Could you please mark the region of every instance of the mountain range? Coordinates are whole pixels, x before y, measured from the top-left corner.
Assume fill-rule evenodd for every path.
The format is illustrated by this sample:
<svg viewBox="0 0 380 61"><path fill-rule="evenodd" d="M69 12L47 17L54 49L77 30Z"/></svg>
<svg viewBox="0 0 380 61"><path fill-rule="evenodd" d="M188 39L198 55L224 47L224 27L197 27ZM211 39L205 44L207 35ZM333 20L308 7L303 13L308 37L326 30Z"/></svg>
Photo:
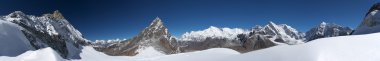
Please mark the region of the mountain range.
<svg viewBox="0 0 380 61"><path fill-rule="evenodd" d="M334 24L328 24L324 22L320 23L323 24L313 28L307 32L306 37L304 33L300 32L288 25L284 24L276 24L270 21L267 25L263 26L258 25L249 30L238 28L219 28L211 25L208 29L188 32L185 33L179 38L172 37L168 31L168 30L161 21L163 21L157 17L152 23L135 37L131 39L119 41L120 42L94 42L93 45L96 50L103 52L109 55L117 56L121 56L125 55L128 56L132 56L137 55L139 51L143 51L146 48L152 47L156 50L162 53L167 54L172 54L190 52L204 50L212 48L229 48L237 51L243 53L261 49L270 47L278 45L293 45L302 44L311 40L327 37L344 36L350 34L352 30L349 28Z"/></svg>
<svg viewBox="0 0 380 61"><path fill-rule="evenodd" d="M266 26L256 26L251 29L231 28L222 28L211 26L208 29L195 31L186 32L179 38L172 36L160 18L156 17L149 26L144 29L136 36L130 39L125 39L118 41L101 41L93 42L84 38L82 34L69 23L58 10L50 14L45 14L41 16L27 15L20 11L16 11L7 15L0 17L0 49L0 56L17 56L30 50L37 50L45 48L50 48L55 51L64 59L81 59L80 53L82 53L83 46L90 46L99 51L111 56L141 56L148 51L153 50L166 55L199 51L214 48L228 48L236 51L240 53L245 53L258 50L280 45L296 45L308 43L320 39L331 37L366 34L380 32L379 27L380 20L377 12L380 10L380 3L379 3L372 6L361 24L354 30L350 28L332 23L327 23L323 22L305 33L300 32L286 24L277 24L271 21L270 20ZM11 52L16 51L18 52Z"/></svg>

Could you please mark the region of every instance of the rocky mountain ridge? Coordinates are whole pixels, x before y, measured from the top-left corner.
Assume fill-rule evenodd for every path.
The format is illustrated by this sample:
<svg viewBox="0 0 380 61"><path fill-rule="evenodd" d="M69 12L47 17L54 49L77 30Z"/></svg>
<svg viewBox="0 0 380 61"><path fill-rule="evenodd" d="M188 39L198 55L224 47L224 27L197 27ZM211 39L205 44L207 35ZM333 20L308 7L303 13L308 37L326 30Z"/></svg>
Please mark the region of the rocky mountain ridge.
<svg viewBox="0 0 380 61"><path fill-rule="evenodd" d="M308 41L314 40L320 38L330 37L341 36L350 35L350 34L353 30L351 28L347 27L340 26L340 25L322 22L320 25L313 28L306 32L306 34L305 38L306 38L305 42L310 42Z"/></svg>
<svg viewBox="0 0 380 61"><path fill-rule="evenodd" d="M59 53L63 58L72 59L80 59L79 53L81 52L81 46L90 44L88 40L84 38L83 38L82 34L71 25L62 15L59 11L54 11L54 13L50 14L45 14L41 16L39 16L27 15L20 11L16 11L6 16L1 16L0 18L1 20L10 22L14 23L23 28L23 30L21 30L31 45L34 49L39 49L43 48L50 47Z"/></svg>

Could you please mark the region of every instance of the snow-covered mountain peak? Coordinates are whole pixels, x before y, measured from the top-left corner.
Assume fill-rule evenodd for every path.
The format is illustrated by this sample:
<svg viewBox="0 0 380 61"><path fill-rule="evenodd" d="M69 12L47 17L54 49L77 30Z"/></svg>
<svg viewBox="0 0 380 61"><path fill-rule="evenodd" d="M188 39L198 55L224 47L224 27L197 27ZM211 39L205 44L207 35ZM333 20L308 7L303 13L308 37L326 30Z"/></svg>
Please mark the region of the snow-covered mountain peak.
<svg viewBox="0 0 380 61"><path fill-rule="evenodd" d="M163 26L163 23L162 23L160 18L158 17L156 17L150 25L149 27L153 27L157 26L155 27L159 26Z"/></svg>
<svg viewBox="0 0 380 61"><path fill-rule="evenodd" d="M23 18L27 17L26 16L23 12L19 11L14 11L16 12L11 13L6 16L5 15L5 20L9 21L20 20Z"/></svg>
<svg viewBox="0 0 380 61"><path fill-rule="evenodd" d="M266 27L269 27L274 28L278 27L278 25L271 21L270 20Z"/></svg>
<svg viewBox="0 0 380 61"><path fill-rule="evenodd" d="M24 16L26 16L24 15L26 14L21 11L16 11L14 12L9 14L8 16L12 16L16 15L17 17Z"/></svg>
<svg viewBox="0 0 380 61"><path fill-rule="evenodd" d="M154 33L158 31L159 31L163 30L166 35L168 33L167 29L164 25L160 18L158 17L156 17L151 23L149 26L149 27L146 28L146 30L151 31ZM146 33L146 32L145 31L145 33Z"/></svg>
<svg viewBox="0 0 380 61"><path fill-rule="evenodd" d="M281 24L277 25L277 24L271 21L264 27L262 27L264 28L260 30L264 31L268 31L275 32L272 34L279 34L286 35L287 32L290 31L288 32L298 33L298 31L290 26L289 26L285 24Z"/></svg>
<svg viewBox="0 0 380 61"><path fill-rule="evenodd" d="M269 23L267 24L272 25L276 25L273 21L269 21Z"/></svg>
<svg viewBox="0 0 380 61"><path fill-rule="evenodd" d="M377 3L373 5L372 6L366 14L367 17L370 13L370 15L375 15L378 10L379 8L380 10L380 3Z"/></svg>
<svg viewBox="0 0 380 61"><path fill-rule="evenodd" d="M219 33L223 31L223 30L220 29L220 28L213 26L208 27L210 28L205 29L205 32L214 32Z"/></svg>
<svg viewBox="0 0 380 61"><path fill-rule="evenodd" d="M149 27L148 27L141 32L140 34L141 34L141 37L143 37L143 39L158 39L164 37L169 39L170 37L171 39L170 33L169 35L168 30L161 21L162 20L158 17L156 17L152 22ZM151 41L156 41L154 40L148 40ZM144 41L146 40L141 40ZM139 36L140 36L140 35L137 35ZM149 37L146 37L147 36Z"/></svg>
<svg viewBox="0 0 380 61"><path fill-rule="evenodd" d="M214 26L210 26L210 27L204 30L200 30L196 31L187 32L181 36L180 40L183 41L203 41L207 38L224 38L232 40L230 39L236 39L237 35L239 34L248 33L248 31L240 28L219 28Z"/></svg>
<svg viewBox="0 0 380 61"><path fill-rule="evenodd" d="M375 15L378 11L379 10L375 10L371 12L370 11L370 15Z"/></svg>
<svg viewBox="0 0 380 61"><path fill-rule="evenodd" d="M322 22L318 25L321 27L324 27L333 26L344 27L335 23L332 23Z"/></svg>
<svg viewBox="0 0 380 61"><path fill-rule="evenodd" d="M283 28L294 29L292 27L287 25L288 24L277 24L271 21L269 21L269 23L265 26L262 28L270 28L274 30L275 31L281 31L280 27L281 28Z"/></svg>
<svg viewBox="0 0 380 61"><path fill-rule="evenodd" d="M299 32L295 29L290 26L289 26L285 24L280 24L278 25L271 21L267 24L267 25L263 27L259 26L257 26L252 30L253 32L253 34L257 34L262 35L270 36L272 37L268 37L272 40L277 40L277 42L281 42L289 44L295 44L304 43L300 40L303 40L304 34L304 33Z"/></svg>
<svg viewBox="0 0 380 61"><path fill-rule="evenodd" d="M325 27L327 24L327 23L323 21L322 24L321 22L319 26L321 27Z"/></svg>
<svg viewBox="0 0 380 61"><path fill-rule="evenodd" d="M306 34L305 38L306 38L305 42L308 42L312 40L320 38L329 37L341 36L348 35L352 32L351 28L347 27L343 27L343 26L332 23L330 23L322 22L320 25L316 26L310 30L306 32Z"/></svg>
<svg viewBox="0 0 380 61"><path fill-rule="evenodd" d="M128 39L128 41L124 41L108 44L110 43L104 43L106 44L99 43L99 45L103 45L104 46L95 47L100 51L102 51L109 55L123 55L134 56L141 53L143 54L143 52L147 50L149 47L153 47L153 49L165 54L171 54L179 52L176 46L177 41L171 35L168 31L168 30L161 21L162 20L157 17L152 22L152 23L136 36L131 39ZM116 46L118 47L115 47ZM115 52L116 51L118 52Z"/></svg>

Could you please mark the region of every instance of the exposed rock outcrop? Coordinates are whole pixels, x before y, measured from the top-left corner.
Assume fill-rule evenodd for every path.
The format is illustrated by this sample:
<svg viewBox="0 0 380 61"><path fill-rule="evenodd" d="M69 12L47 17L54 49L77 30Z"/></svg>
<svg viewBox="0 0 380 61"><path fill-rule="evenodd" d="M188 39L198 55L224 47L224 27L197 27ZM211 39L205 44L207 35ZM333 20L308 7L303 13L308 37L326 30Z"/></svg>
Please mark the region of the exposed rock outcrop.
<svg viewBox="0 0 380 61"><path fill-rule="evenodd" d="M380 32L380 14L378 12L380 9L380 3L377 3L375 4L370 8L365 17L362 23L357 27L353 33L355 35L363 34L367 34L371 33Z"/></svg>

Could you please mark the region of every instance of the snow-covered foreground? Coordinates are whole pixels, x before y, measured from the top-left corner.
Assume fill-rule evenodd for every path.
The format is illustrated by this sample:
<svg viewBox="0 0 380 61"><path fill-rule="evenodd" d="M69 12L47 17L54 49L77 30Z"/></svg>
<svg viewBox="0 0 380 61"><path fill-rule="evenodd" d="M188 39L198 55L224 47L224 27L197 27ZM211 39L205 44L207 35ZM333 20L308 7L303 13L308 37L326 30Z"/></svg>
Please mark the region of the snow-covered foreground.
<svg viewBox="0 0 380 61"><path fill-rule="evenodd" d="M0 56L0 61L65 61L65 59L63 59L63 58L59 56L59 54L55 52L52 48L48 47L49 48L46 48L34 51L28 51L16 57L10 57L4 56Z"/></svg>
<svg viewBox="0 0 380 61"><path fill-rule="evenodd" d="M176 54L170 55L166 55L162 54L155 50L151 48L148 48L141 52L142 53L148 53L146 54L141 54L134 56L109 56L97 51L96 51L91 47L87 47L89 46L85 47L84 46L83 53L80 54L82 58L83 59L73 61L184 61L203 60L208 61L210 60L219 59L222 57L226 57L228 56L240 54L240 53L230 49L221 48L217 48L201 51L186 53Z"/></svg>
<svg viewBox="0 0 380 61"><path fill-rule="evenodd" d="M231 56L221 60L228 61L233 61L237 59L239 59L239 61L248 61L252 60L267 61L380 61L380 48L377 46L380 46L380 33L375 33L373 34L361 35L343 36L318 39L308 43L297 45L283 45L265 49L257 51L250 52L244 54Z"/></svg>
<svg viewBox="0 0 380 61"><path fill-rule="evenodd" d="M308 43L296 45L281 45L269 48L251 52L247 53L241 54L233 50L224 48L215 48L202 51L193 52L176 54L168 55L164 55L158 54L158 52L151 48L147 48L141 53L150 53L148 54L143 54L135 56L109 56L103 53L96 51L91 47L87 46L84 47L80 55L82 59L78 60L72 60L75 61L255 61L314 61L380 61L380 47L379 49L380 43L380 33L373 33L375 34L359 35L345 36L325 38L315 40ZM29 51L20 55L16 57L10 57L0 56L0 60L11 61L57 61L64 60L50 48L47 48L39 50L33 51ZM150 54L156 54L154 55L148 55Z"/></svg>

